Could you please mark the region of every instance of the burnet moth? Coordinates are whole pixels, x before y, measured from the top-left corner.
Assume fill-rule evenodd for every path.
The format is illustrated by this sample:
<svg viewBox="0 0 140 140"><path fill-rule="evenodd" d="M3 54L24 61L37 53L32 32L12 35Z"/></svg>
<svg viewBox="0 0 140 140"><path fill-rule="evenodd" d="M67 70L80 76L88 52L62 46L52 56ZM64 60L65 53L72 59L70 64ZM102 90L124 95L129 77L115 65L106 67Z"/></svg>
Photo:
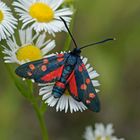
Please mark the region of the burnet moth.
<svg viewBox="0 0 140 140"><path fill-rule="evenodd" d="M50 83L55 82L55 84L52 91L52 95L56 98L60 98L65 92L67 88L69 92L72 97L76 100L80 102L83 102L86 107L90 110L95 112L99 112L100 110L100 103L95 89L93 85L87 70L80 56L81 52L81 50L85 48L90 46L95 45L106 42L111 40L115 40L112 38L106 39L102 41L86 45L82 47L78 47L76 42L65 21L61 16L60 18L64 23L67 30L75 46L75 48L71 51L67 53L51 55L43 59L31 62L26 63L18 67L15 72L19 76L23 78L32 79L36 82L39 83Z"/></svg>

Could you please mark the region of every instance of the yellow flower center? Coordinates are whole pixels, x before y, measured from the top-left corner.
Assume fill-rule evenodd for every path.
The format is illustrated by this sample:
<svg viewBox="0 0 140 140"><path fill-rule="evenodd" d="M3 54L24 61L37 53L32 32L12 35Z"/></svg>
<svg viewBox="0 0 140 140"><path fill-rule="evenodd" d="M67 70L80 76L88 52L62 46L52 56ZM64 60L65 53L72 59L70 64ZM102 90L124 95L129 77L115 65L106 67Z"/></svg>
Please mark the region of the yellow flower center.
<svg viewBox="0 0 140 140"><path fill-rule="evenodd" d="M28 60L32 61L37 60L42 58L42 54L41 50L37 47L33 45L28 45L24 46L19 49L18 50L16 53L17 59L20 61L24 61Z"/></svg>
<svg viewBox="0 0 140 140"><path fill-rule="evenodd" d="M0 21L1 23L4 17L3 13L0 9Z"/></svg>
<svg viewBox="0 0 140 140"><path fill-rule="evenodd" d="M29 14L32 15L30 16L34 18L39 22L47 22L51 21L54 17L54 12L52 8L48 5L44 3L40 2L37 2L33 4L29 9Z"/></svg>

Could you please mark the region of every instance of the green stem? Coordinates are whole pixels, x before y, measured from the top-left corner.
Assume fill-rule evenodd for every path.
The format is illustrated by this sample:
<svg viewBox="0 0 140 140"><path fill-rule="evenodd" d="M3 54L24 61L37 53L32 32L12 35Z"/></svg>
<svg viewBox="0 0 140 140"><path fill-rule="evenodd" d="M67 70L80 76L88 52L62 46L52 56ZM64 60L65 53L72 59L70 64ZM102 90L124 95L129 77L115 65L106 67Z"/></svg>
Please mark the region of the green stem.
<svg viewBox="0 0 140 140"><path fill-rule="evenodd" d="M34 88L33 85L34 84L30 81L27 81L28 89L30 89L30 98L29 99L32 104L33 107L38 119L40 126L42 134L42 136L43 140L48 140L48 137L46 125L44 115L45 112L41 111L44 110L44 106L39 106L38 102L38 98L35 96L33 88Z"/></svg>
<svg viewBox="0 0 140 140"><path fill-rule="evenodd" d="M48 140L47 129L45 124L47 124L45 122L44 115L41 111L36 101L33 103L32 104L38 119L40 126L43 138L43 140Z"/></svg>
<svg viewBox="0 0 140 140"><path fill-rule="evenodd" d="M48 140L47 130L44 116L45 111L44 110L46 109L43 109L47 106L43 105L40 107L38 103L38 101L34 94L33 93L33 83L31 81L27 80L26 83L18 79L13 72L13 67L11 67L7 64L5 65L7 69L7 70L11 76L11 77L15 83L16 86L22 95L31 103L32 103L32 105L34 109L38 119L40 126L42 134L43 140ZM28 88L30 90L25 90Z"/></svg>

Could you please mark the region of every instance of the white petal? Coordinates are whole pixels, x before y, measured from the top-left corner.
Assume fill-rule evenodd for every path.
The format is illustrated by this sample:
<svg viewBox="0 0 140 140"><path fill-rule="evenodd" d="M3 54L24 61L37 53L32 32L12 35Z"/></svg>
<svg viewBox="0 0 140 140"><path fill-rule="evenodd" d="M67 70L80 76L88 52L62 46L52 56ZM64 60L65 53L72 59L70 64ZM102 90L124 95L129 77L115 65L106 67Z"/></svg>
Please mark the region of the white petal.
<svg viewBox="0 0 140 140"><path fill-rule="evenodd" d="M89 75L91 79L93 79L99 76L99 75L95 70L90 72L89 71Z"/></svg>
<svg viewBox="0 0 140 140"><path fill-rule="evenodd" d="M55 41L54 40L50 42L41 50L43 54L44 55L45 55L55 47Z"/></svg>
<svg viewBox="0 0 140 140"><path fill-rule="evenodd" d="M98 80L92 80L92 83L94 87L100 86L100 84Z"/></svg>
<svg viewBox="0 0 140 140"><path fill-rule="evenodd" d="M88 60L89 59L85 58L82 60L84 64L86 64Z"/></svg>

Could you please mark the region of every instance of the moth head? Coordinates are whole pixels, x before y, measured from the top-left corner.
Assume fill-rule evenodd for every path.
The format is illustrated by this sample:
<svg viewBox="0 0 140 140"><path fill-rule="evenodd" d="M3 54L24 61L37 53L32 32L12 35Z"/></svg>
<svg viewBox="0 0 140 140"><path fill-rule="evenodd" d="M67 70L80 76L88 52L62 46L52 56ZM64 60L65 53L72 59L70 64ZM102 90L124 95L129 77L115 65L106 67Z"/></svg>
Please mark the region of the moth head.
<svg viewBox="0 0 140 140"><path fill-rule="evenodd" d="M75 55L78 55L79 56L81 52L80 48L74 48L72 52L71 53Z"/></svg>

